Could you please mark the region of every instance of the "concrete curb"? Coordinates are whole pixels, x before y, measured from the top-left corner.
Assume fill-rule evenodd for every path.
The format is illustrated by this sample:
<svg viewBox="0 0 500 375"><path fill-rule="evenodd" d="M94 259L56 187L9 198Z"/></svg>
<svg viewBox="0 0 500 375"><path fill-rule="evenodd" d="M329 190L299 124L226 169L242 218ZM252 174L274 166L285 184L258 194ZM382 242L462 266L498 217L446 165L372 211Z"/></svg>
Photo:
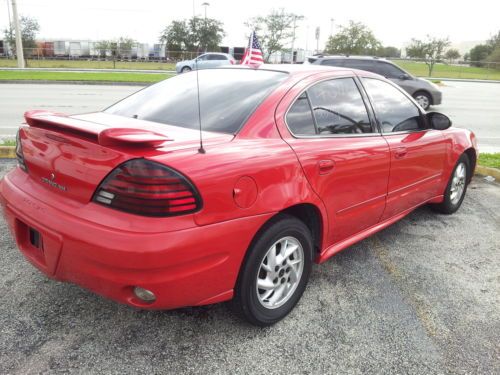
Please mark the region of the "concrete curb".
<svg viewBox="0 0 500 375"><path fill-rule="evenodd" d="M16 156L15 153L15 147L13 146L0 146L0 159L3 158L8 158L8 159L17 157Z"/></svg>
<svg viewBox="0 0 500 375"><path fill-rule="evenodd" d="M418 76L418 78L421 78L432 81L433 80L457 82L462 82L483 83L500 83L500 80L496 80L478 79L469 79L463 78L465 79L457 78L448 78L434 77L422 76Z"/></svg>
<svg viewBox="0 0 500 375"><path fill-rule="evenodd" d="M488 167L477 165L476 167L475 174L478 174L484 176L490 176L494 177L497 182L500 182L500 169L499 169Z"/></svg>
<svg viewBox="0 0 500 375"><path fill-rule="evenodd" d="M138 86L143 87L152 84L156 82L127 82L105 81L68 81L46 80L0 80L0 84L52 84L75 85L95 85L118 86Z"/></svg>

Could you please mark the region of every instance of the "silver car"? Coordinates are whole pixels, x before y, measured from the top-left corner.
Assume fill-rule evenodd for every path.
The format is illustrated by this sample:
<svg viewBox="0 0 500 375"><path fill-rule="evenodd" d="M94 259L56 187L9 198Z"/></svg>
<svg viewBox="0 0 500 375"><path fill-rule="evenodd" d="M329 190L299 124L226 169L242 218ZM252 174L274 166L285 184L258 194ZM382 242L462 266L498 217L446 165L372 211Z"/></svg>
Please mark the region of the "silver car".
<svg viewBox="0 0 500 375"><path fill-rule="evenodd" d="M353 68L372 72L384 76L398 85L406 91L419 103L422 108L426 110L432 105L439 105L442 101L442 93L435 84L427 80L413 76L388 60L374 57L358 56L315 56L307 58L306 63L331 66Z"/></svg>
<svg viewBox="0 0 500 375"><path fill-rule="evenodd" d="M221 53L206 53L199 56L195 59L181 61L176 64L176 71L178 74L188 72L197 69L206 69L215 68L220 66L234 64L235 60L233 56L229 54Z"/></svg>

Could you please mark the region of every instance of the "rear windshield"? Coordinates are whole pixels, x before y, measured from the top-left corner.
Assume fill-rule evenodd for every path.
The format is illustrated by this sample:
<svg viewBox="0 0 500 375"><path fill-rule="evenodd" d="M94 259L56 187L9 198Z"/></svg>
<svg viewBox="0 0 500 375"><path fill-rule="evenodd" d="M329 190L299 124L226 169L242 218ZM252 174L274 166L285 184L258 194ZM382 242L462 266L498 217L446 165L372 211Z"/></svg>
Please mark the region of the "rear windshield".
<svg viewBox="0 0 500 375"><path fill-rule="evenodd" d="M287 78L287 74L282 72L247 69L210 69L199 71L199 86L202 129L208 131L228 133L236 133L255 109L271 91ZM146 88L128 97L105 110L106 113L113 114L193 129L199 129L196 72L189 72L166 80Z"/></svg>

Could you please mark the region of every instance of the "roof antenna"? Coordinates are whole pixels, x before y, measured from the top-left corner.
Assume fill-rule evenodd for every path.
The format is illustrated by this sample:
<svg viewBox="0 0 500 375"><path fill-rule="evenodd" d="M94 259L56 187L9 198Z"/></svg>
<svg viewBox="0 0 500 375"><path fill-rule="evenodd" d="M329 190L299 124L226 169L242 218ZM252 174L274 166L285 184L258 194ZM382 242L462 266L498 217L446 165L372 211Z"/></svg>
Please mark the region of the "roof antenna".
<svg viewBox="0 0 500 375"><path fill-rule="evenodd" d="M195 60L196 77L197 87L197 98L198 112L199 128L200 146L198 150L199 153L203 154L207 153L206 152L203 146L202 131L201 110L200 97L199 76L198 72L197 57Z"/></svg>
<svg viewBox="0 0 500 375"><path fill-rule="evenodd" d="M199 132L200 146L198 150L199 154L203 154L207 153L203 146L202 131L201 111L200 96L199 78L198 65L198 56L196 56L195 61L196 78L197 88L197 100L198 112L199 128ZM195 13L194 0L193 1L193 22L194 30L196 27L196 17ZM197 51L198 53L198 48Z"/></svg>

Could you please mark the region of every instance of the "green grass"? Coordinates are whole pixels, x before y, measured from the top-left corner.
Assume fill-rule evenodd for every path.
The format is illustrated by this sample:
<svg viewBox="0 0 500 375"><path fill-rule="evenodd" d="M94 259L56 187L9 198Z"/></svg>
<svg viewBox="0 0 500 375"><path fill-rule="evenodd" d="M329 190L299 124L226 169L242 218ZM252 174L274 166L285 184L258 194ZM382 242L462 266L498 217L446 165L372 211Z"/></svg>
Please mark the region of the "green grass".
<svg viewBox="0 0 500 375"><path fill-rule="evenodd" d="M491 69L480 67L458 66L439 63L434 66L432 77L447 78L479 79L496 80L500 80L500 69ZM392 61L415 76L428 77L428 68L426 64L422 62L399 60Z"/></svg>
<svg viewBox="0 0 500 375"><path fill-rule="evenodd" d="M152 83L157 82L172 76L172 74L150 73L143 73L99 72L56 72L34 71L0 71L0 80L38 80L61 81L95 81L118 82L131 82Z"/></svg>
<svg viewBox="0 0 500 375"><path fill-rule="evenodd" d="M113 61L97 61L75 60L35 60L29 59L27 62L27 67L32 68L51 68L94 69L125 69L148 70L175 70L175 64L171 63L147 62L138 62L116 61L114 64ZM0 59L0 67L17 67L17 61L12 59Z"/></svg>
<svg viewBox="0 0 500 375"><path fill-rule="evenodd" d="M3 140L2 144L1 142L0 145L1 146L14 146L16 145L16 141L12 139L6 139L8 140Z"/></svg>
<svg viewBox="0 0 500 375"><path fill-rule="evenodd" d="M482 153L479 155L479 159L478 161L479 165L485 166L486 167L490 167L500 169L500 153Z"/></svg>

